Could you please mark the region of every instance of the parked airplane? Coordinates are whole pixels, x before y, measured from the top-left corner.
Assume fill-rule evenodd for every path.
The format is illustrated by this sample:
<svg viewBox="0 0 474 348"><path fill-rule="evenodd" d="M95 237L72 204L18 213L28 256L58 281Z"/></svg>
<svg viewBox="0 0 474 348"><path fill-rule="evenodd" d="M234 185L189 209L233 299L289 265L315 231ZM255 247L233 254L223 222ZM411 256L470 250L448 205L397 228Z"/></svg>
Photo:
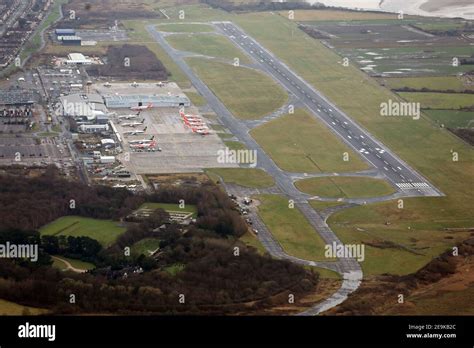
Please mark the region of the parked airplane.
<svg viewBox="0 0 474 348"><path fill-rule="evenodd" d="M144 134L146 130L146 128L143 130L128 131L123 133L123 134L127 136L132 136L137 135Z"/></svg>
<svg viewBox="0 0 474 348"><path fill-rule="evenodd" d="M144 124L144 119L140 122L132 122L120 124L124 127L133 127L140 126Z"/></svg>
<svg viewBox="0 0 474 348"><path fill-rule="evenodd" d="M132 144L129 146L133 149L155 149L156 145L158 144L154 140L149 143L136 144Z"/></svg>
<svg viewBox="0 0 474 348"><path fill-rule="evenodd" d="M118 116L119 121L120 120L124 119L127 120L131 119L135 119L139 117L139 114L130 114L128 115L122 115Z"/></svg>
<svg viewBox="0 0 474 348"><path fill-rule="evenodd" d="M155 136L151 136L151 138L149 139L133 140L129 141L130 145L133 146L131 145L145 144L149 144L153 142L157 142L155 140Z"/></svg>
<svg viewBox="0 0 474 348"><path fill-rule="evenodd" d="M137 111L141 111L153 108L153 104L151 103L150 103L146 105L142 105L131 107L130 110Z"/></svg>

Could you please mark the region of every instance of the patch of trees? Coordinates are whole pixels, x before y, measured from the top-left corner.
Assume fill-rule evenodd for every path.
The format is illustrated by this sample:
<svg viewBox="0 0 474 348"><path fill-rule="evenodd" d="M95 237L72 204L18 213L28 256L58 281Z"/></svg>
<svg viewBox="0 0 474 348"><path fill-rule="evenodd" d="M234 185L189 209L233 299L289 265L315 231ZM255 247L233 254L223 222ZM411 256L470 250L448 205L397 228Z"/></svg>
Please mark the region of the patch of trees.
<svg viewBox="0 0 474 348"><path fill-rule="evenodd" d="M149 201L154 202L170 203L179 204L181 202L188 204L197 206L198 216L196 223L197 227L206 230L211 230L221 236L230 236L241 237L247 230L247 226L236 209L234 203L228 198L227 194L211 183L207 183L200 187L192 188L167 187L160 189L148 197Z"/></svg>
<svg viewBox="0 0 474 348"><path fill-rule="evenodd" d="M88 262L94 262L97 260L97 256L102 249L101 244L95 240L88 237L82 236L77 237L71 236L56 236L46 235L41 237L41 246L44 250L46 252L52 255L62 255L69 258L78 259Z"/></svg>
<svg viewBox="0 0 474 348"><path fill-rule="evenodd" d="M148 80L167 80L170 74L160 60L157 59L154 53L149 50L146 46L126 44L122 46L109 46L107 53L107 64L101 65L93 65L87 68L89 74L95 76L116 77L116 78Z"/></svg>
<svg viewBox="0 0 474 348"><path fill-rule="evenodd" d="M187 258L192 259L181 272L174 276L159 269L110 280L104 275L60 273L50 268L39 268L34 273L20 268L8 260L0 260L0 298L32 306L48 307L55 313L64 313L171 314L175 313L190 314L224 314L241 312L245 308L249 310L263 308L288 303L289 293L294 294L297 300L313 289L318 282L318 275L291 263L262 256L242 245L239 256L235 256L232 242L224 239L192 238L183 237L174 247L176 260ZM69 304L69 296L73 292L76 296L76 305ZM179 301L184 298L184 303Z"/></svg>
<svg viewBox="0 0 474 348"><path fill-rule="evenodd" d="M104 219L117 219L124 215L128 214L142 204L143 198L134 195L126 189L115 189L104 186L88 186L78 182L69 181L60 177L55 167L50 167L43 175L36 178L29 178L6 175L0 175L0 225L0 229L14 228L22 230L34 230L62 216L69 215L76 215Z"/></svg>

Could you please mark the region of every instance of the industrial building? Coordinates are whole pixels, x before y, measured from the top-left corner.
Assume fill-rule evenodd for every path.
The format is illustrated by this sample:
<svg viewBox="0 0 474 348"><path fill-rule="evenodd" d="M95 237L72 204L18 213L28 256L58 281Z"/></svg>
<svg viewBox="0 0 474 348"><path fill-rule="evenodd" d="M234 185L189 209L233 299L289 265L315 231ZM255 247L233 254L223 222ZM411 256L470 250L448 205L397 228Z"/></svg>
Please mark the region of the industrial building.
<svg viewBox="0 0 474 348"><path fill-rule="evenodd" d="M64 64L71 65L90 65L92 64L92 60L84 56L83 54L79 53L71 53L67 55L69 56L68 57Z"/></svg>
<svg viewBox="0 0 474 348"><path fill-rule="evenodd" d="M79 132L84 133L99 133L106 132L110 129L109 128L108 124L104 125L80 125L78 129L79 129Z"/></svg>
<svg viewBox="0 0 474 348"><path fill-rule="evenodd" d="M76 46L81 46L82 44L82 38L78 36L73 36L67 35L69 36L57 36L57 40L63 45Z"/></svg>
<svg viewBox="0 0 474 348"><path fill-rule="evenodd" d="M88 121L95 121L97 118L97 116L107 116L108 110L104 103L103 99L99 94L76 93L65 96L60 97L60 101L62 109L63 116L68 116L76 118L87 118Z"/></svg>
<svg viewBox="0 0 474 348"><path fill-rule="evenodd" d="M111 109L116 108L129 108L137 106L152 104L155 107L171 107L190 106L190 101L186 96L174 95L128 95L126 96L114 95L112 96L105 96L104 98L106 106Z"/></svg>
<svg viewBox="0 0 474 348"><path fill-rule="evenodd" d="M104 97L105 105L109 108L128 108L151 104L155 107L172 108L183 106L188 108L191 104L189 99L174 82L165 83L159 82L157 83L108 83L104 85L94 85L93 88Z"/></svg>
<svg viewBox="0 0 474 348"><path fill-rule="evenodd" d="M59 36L75 36L76 34L76 33L75 29L56 29L55 32L56 35Z"/></svg>

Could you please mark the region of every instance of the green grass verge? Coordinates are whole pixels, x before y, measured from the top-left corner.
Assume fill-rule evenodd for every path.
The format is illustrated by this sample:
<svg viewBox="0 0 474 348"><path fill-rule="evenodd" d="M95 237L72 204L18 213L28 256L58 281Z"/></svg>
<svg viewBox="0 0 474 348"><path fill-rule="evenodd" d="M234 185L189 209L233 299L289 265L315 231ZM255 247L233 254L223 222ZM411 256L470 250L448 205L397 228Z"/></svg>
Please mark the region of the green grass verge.
<svg viewBox="0 0 474 348"><path fill-rule="evenodd" d="M159 25L158 24L157 29L164 32L171 32L186 33L207 32L211 32L215 31L213 27L207 24L187 23L164 23Z"/></svg>
<svg viewBox="0 0 474 348"><path fill-rule="evenodd" d="M65 216L54 221L47 225L43 226L40 230L41 235L55 235L76 236L74 237L85 236L96 240L104 246L110 246L126 229L118 225L118 222L110 220L102 220L82 217L74 216Z"/></svg>
<svg viewBox="0 0 474 348"><path fill-rule="evenodd" d="M344 144L328 129L304 110L298 108L294 114L284 116L269 122L252 130L251 134L262 147L272 158L281 169L292 172L305 172L309 173L330 172L353 171L365 170L369 167L359 156ZM344 155L347 151L349 155L349 161L344 161Z"/></svg>
<svg viewBox="0 0 474 348"><path fill-rule="evenodd" d="M213 181L219 178L219 177L227 183L231 183L251 188L265 188L273 186L275 183L273 178L264 171L260 169L254 168L214 168L212 169L207 169L206 172L210 177Z"/></svg>
<svg viewBox="0 0 474 348"><path fill-rule="evenodd" d="M382 196L388 195L397 191L389 184L383 180L361 177L322 177L320 178L312 178L300 180L295 183L295 186L301 191L311 195L332 198L360 198Z"/></svg>
<svg viewBox="0 0 474 348"><path fill-rule="evenodd" d="M244 235L239 238L239 240L248 246L252 247L256 249L258 253L263 254L267 253L265 249L261 243L255 235L247 231Z"/></svg>
<svg viewBox="0 0 474 348"><path fill-rule="evenodd" d="M186 95L191 101L194 106L201 107L207 104L207 100L198 93L194 92L185 92Z"/></svg>
<svg viewBox="0 0 474 348"><path fill-rule="evenodd" d="M296 208L290 209L288 201L285 197L276 195L260 195L253 197L262 203L258 206L258 213L262 220L285 251L289 254L303 259L317 261L329 261L324 255L325 243L312 227L301 212Z"/></svg>
<svg viewBox="0 0 474 348"><path fill-rule="evenodd" d="M236 141L224 141L224 144L231 150L237 150L235 151L242 150L247 150L247 148L243 143Z"/></svg>
<svg viewBox="0 0 474 348"><path fill-rule="evenodd" d="M474 95L470 94L450 93L433 93L411 92L400 92L399 95L406 100L410 102L418 102L421 104L421 108L426 109L428 108L433 109L458 109L464 107L474 107Z"/></svg>
<svg viewBox="0 0 474 348"><path fill-rule="evenodd" d="M182 51L187 51L211 57L222 58L230 61L233 63L235 58L238 58L241 64L247 64L251 62L245 54L229 41L226 37L215 34L190 34L188 35L173 35L166 38L169 43L175 48Z"/></svg>
<svg viewBox="0 0 474 348"><path fill-rule="evenodd" d="M188 58L187 61L200 78L209 86L216 95L229 109L235 116L241 119L258 119L263 117L279 108L285 104L288 98L287 94L269 77L257 71L250 69L231 65L215 61L197 58Z"/></svg>

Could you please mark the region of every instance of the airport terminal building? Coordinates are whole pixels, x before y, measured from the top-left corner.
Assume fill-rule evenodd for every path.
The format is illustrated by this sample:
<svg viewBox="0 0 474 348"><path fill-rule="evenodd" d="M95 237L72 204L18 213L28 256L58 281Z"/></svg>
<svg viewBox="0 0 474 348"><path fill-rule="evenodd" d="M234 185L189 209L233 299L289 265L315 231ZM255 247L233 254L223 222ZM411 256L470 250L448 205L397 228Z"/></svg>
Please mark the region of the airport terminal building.
<svg viewBox="0 0 474 348"><path fill-rule="evenodd" d="M129 95L125 96L117 95L111 95L109 96L105 96L104 98L106 106L111 109L118 108L129 108L141 105L146 105L151 104L155 107L178 107L182 106L189 107L190 105L190 100L186 96L182 95L174 96L176 95Z"/></svg>

